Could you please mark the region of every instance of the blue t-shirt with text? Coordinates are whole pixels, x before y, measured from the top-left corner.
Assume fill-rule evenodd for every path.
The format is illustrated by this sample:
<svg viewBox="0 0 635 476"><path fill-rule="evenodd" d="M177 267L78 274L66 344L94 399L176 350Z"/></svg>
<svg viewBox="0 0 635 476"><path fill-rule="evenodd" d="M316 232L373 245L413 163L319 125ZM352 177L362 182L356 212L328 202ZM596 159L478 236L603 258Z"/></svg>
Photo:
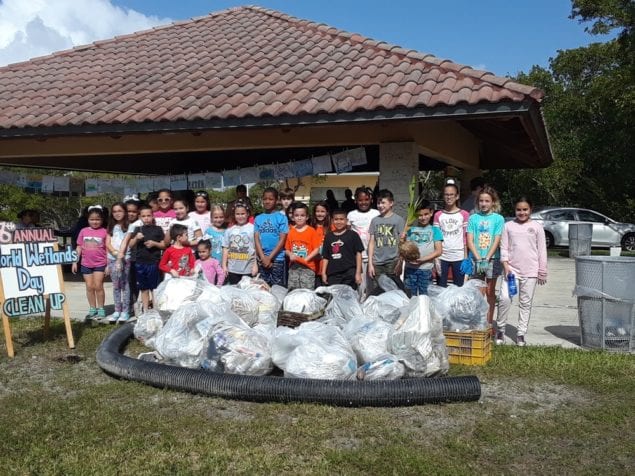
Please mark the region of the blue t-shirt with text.
<svg viewBox="0 0 635 476"><path fill-rule="evenodd" d="M281 234L288 233L289 230L287 217L276 210L275 212L269 213L264 213L257 215L254 222L255 232L259 234L260 242L262 248L265 255L269 256L279 242ZM275 261L284 261L284 245L281 250L275 257Z"/></svg>

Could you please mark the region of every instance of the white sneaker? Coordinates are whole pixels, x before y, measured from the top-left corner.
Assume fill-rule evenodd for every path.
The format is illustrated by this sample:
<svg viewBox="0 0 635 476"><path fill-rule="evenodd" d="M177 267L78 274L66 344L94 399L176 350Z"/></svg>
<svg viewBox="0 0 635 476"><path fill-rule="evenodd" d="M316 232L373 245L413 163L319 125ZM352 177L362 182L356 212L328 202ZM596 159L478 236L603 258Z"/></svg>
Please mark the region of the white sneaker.
<svg viewBox="0 0 635 476"><path fill-rule="evenodd" d="M128 313L126 312L122 312L119 317L117 322L121 324L128 322L130 318Z"/></svg>
<svg viewBox="0 0 635 476"><path fill-rule="evenodd" d="M517 346L523 347L526 346L526 342L524 336L522 335L518 335L517 338Z"/></svg>
<svg viewBox="0 0 635 476"><path fill-rule="evenodd" d="M502 332L497 332L495 341L496 345L503 345L504 343L504 333Z"/></svg>
<svg viewBox="0 0 635 476"><path fill-rule="evenodd" d="M120 317L120 313L118 312L114 312L114 313L107 317L107 319L109 323L113 323L117 322Z"/></svg>

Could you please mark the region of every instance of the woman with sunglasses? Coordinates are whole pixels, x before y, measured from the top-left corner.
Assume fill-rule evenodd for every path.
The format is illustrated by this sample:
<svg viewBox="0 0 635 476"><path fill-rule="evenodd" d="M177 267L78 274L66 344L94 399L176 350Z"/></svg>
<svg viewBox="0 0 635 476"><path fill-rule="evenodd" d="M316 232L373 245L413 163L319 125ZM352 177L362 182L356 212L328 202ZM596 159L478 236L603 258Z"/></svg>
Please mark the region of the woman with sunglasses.
<svg viewBox="0 0 635 476"><path fill-rule="evenodd" d="M210 215L211 206L208 193L205 191L198 191L195 193L194 210L189 212L189 217L198 223L200 227L203 231L207 230L211 224L211 213Z"/></svg>

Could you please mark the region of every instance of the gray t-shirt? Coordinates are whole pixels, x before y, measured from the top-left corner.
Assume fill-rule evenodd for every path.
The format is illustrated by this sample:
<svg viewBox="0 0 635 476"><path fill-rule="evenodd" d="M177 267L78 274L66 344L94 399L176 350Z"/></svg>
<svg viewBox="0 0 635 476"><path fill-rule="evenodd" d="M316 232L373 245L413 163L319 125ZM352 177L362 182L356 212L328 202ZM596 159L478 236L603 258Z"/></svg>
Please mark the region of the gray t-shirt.
<svg viewBox="0 0 635 476"><path fill-rule="evenodd" d="M226 230L223 239L223 248L228 248L228 263L227 267L229 272L233 273L246 275L251 273L251 268L255 260L254 233L254 225L250 223L242 225L235 225Z"/></svg>
<svg viewBox="0 0 635 476"><path fill-rule="evenodd" d="M405 227L404 218L394 213L388 217L384 216L379 216L372 219L369 230L369 234L374 238L375 244L373 263L375 265L381 265L389 263L398 257L398 251L399 239Z"/></svg>

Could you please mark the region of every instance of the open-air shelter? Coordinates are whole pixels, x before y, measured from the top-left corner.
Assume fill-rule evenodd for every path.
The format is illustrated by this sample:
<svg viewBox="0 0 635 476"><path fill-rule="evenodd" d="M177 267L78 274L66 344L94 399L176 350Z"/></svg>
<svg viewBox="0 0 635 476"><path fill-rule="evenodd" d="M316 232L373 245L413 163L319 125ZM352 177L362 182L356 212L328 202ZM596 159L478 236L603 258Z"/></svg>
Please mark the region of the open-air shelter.
<svg viewBox="0 0 635 476"><path fill-rule="evenodd" d="M380 171L380 186L392 189L400 202L408 202L407 182L416 171L444 164L463 170L464 179L479 174L481 169L543 167L551 164L552 156L540 108L543 93L538 89L429 55L257 7L240 7L79 47L0 68L0 165L130 173L147 175L221 170L304 158L361 146L366 147L367 163L355 169Z"/></svg>

